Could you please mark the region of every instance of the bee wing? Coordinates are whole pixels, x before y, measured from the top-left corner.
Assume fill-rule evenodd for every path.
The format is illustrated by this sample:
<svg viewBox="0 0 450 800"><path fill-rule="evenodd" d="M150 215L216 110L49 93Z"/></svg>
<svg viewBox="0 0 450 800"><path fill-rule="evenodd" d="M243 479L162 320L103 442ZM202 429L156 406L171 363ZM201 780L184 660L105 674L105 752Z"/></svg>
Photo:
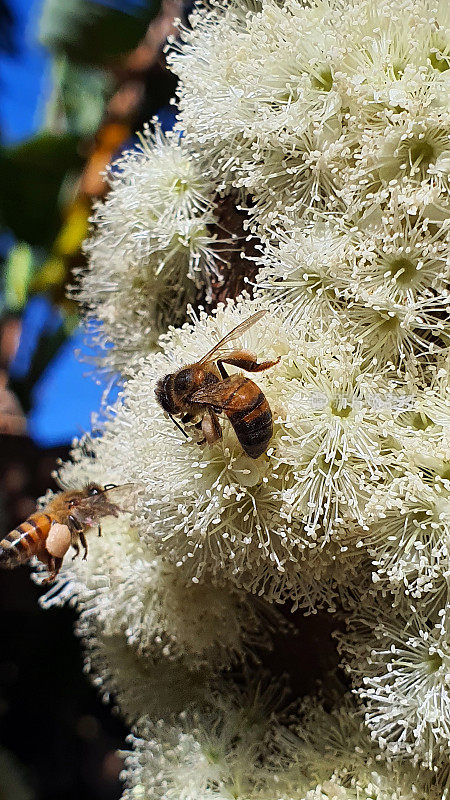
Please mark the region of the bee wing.
<svg viewBox="0 0 450 800"><path fill-rule="evenodd" d="M234 328L227 334L209 351L202 358L197 364L203 364L208 362L218 360L222 354L223 355L229 351L229 344L238 338L242 334L250 328L266 314L267 310L265 309L259 311L252 315Z"/></svg>
<svg viewBox="0 0 450 800"><path fill-rule="evenodd" d="M230 395L233 394L233 390L238 388L242 383L242 376L237 374L225 379L217 383L203 387L195 392L189 397L190 402L197 403L201 405L210 405L216 410L223 410L227 408Z"/></svg>
<svg viewBox="0 0 450 800"><path fill-rule="evenodd" d="M117 517L118 511L126 511L126 507L127 501L130 502L130 492L135 487L133 483L118 485L107 485L107 488L95 495L84 498L77 507L78 515L82 515L87 521L91 520L95 521L109 513Z"/></svg>
<svg viewBox="0 0 450 800"><path fill-rule="evenodd" d="M131 483L122 484L118 485L108 484L104 487L103 491L95 497L107 497L108 499L115 500L116 498L125 497L129 495L131 491L135 488L135 484L130 482Z"/></svg>

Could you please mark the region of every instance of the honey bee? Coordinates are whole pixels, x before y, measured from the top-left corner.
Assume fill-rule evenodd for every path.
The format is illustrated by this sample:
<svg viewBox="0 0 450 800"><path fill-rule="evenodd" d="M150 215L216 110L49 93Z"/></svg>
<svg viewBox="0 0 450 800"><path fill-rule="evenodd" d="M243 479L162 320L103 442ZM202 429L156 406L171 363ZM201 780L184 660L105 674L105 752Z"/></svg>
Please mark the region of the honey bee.
<svg viewBox="0 0 450 800"><path fill-rule="evenodd" d="M157 382L155 393L158 402L185 435L185 431L172 416L182 414L181 423L192 422L197 417L202 417L195 427L201 428L204 437L198 444L213 443L222 437L222 431L217 414L224 413L228 418L246 454L255 459L265 452L273 433L273 422L271 409L264 394L254 382L240 373L229 376L223 364L235 366L249 372L260 372L276 365L280 359L258 363L256 356L246 350L232 349L228 345L258 321L267 312L263 310L254 314L232 330L197 362L186 366L173 373L168 374Z"/></svg>
<svg viewBox="0 0 450 800"><path fill-rule="evenodd" d="M85 534L89 527L98 526L98 534L101 535L100 519L110 515L117 517L120 509L111 499L110 490L122 488L111 484L102 487L94 483L90 483L82 489L63 491L52 498L45 508L38 510L0 541L0 567L13 568L35 556L48 567L49 575L45 582L53 581L60 570L64 557L70 546L74 548L76 557L79 552L79 543L81 543L86 558L88 550Z"/></svg>

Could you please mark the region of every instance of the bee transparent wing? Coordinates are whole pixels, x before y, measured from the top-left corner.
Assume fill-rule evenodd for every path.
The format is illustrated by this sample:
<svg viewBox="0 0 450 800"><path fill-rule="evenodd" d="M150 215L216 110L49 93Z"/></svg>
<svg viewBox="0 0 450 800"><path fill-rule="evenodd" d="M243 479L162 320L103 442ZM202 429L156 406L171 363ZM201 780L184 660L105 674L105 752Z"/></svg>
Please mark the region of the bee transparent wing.
<svg viewBox="0 0 450 800"><path fill-rule="evenodd" d="M198 390L189 398L190 402L211 406L218 411L225 410L228 405L230 397L234 392L242 383L242 376L237 374L225 379L217 383L202 388Z"/></svg>
<svg viewBox="0 0 450 800"><path fill-rule="evenodd" d="M120 498L128 497L133 489L135 488L135 484L131 482L130 483L122 484L118 485L108 484L104 487L103 491L97 496L99 497L103 496L107 498L113 500Z"/></svg>
<svg viewBox="0 0 450 800"><path fill-rule="evenodd" d="M229 345L256 323L266 314L267 310L260 310L245 320L234 328L225 336L198 362L199 365L220 359L221 355L227 354L230 350Z"/></svg>
<svg viewBox="0 0 450 800"><path fill-rule="evenodd" d="M108 515L117 516L119 512L127 510L127 505L131 506L131 499L130 494L134 487L133 483L118 485L109 485L102 491L95 495L83 499L77 506L77 513L78 517L84 519L87 524L91 524Z"/></svg>

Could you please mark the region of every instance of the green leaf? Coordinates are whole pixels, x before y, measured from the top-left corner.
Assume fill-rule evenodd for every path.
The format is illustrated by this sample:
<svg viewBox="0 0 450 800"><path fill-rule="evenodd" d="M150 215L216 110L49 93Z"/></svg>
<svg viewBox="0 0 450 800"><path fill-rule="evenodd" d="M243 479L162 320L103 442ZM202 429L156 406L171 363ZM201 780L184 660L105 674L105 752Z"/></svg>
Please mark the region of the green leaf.
<svg viewBox="0 0 450 800"><path fill-rule="evenodd" d="M73 61L88 64L102 64L134 49L143 37L150 21L159 11L161 0L149 0L139 8L133 8L132 4L128 3L127 13L91 0L67 0L63 3L59 0L45 0L40 26L40 39L45 46L55 53L64 53Z"/></svg>
<svg viewBox="0 0 450 800"><path fill-rule="evenodd" d="M78 138L71 135L60 136L47 133L42 133L33 139L14 147L0 148L0 172L2 179L0 186L0 217L3 224L7 226L18 240L25 241L31 245L49 248L61 225L59 198L62 184L67 173L81 169L82 161L77 151Z"/></svg>

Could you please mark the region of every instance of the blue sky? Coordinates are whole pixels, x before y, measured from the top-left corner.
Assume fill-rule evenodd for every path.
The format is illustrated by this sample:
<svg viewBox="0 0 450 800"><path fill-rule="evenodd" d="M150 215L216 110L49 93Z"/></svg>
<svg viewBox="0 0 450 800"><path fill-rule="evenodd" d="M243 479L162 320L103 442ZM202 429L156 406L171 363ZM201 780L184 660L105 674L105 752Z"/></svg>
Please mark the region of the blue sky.
<svg viewBox="0 0 450 800"><path fill-rule="evenodd" d="M3 54L0 57L0 126L3 143L17 142L32 135L38 128L45 112L45 103L50 87L50 66L48 56L37 40L38 22L43 0L8 0L8 4L15 17L15 38L18 52L11 56Z"/></svg>

